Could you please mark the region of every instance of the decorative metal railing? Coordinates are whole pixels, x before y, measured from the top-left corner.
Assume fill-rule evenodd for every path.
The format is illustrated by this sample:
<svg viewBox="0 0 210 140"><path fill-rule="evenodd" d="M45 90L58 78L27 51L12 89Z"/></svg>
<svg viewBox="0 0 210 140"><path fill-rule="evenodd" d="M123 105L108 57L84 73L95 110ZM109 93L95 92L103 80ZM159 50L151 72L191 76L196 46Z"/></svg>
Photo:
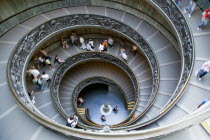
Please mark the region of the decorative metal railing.
<svg viewBox="0 0 210 140"><path fill-rule="evenodd" d="M163 15L167 17L169 21L177 33L177 37L179 40L182 51L183 56L182 65L182 75L174 95L171 99L168 105L164 108L160 114L166 113L178 99L182 94L189 80L192 70L194 58L194 45L191 32L188 25L186 20L179 9L172 0L146 0L150 3L156 7ZM26 95L24 87L23 80L24 76L21 75L25 72L25 67L24 62L28 61L29 53L35 49L35 44L37 43L50 34L53 29L47 28L49 29L41 33L38 29L34 30L28 35L23 38L17 47L12 54L8 66L8 76L12 75L8 79L12 90L19 104L23 106L24 110L31 109L27 111L30 111L34 109ZM120 139L127 138L139 139L142 138L151 138L155 137L169 134L189 127L209 117L209 109L208 109L191 116L187 118L163 127L145 131L136 131L127 133L123 132L115 133L105 133L107 134L96 132L87 132L76 130L71 129L64 126L52 123L42 117L40 117L36 114L29 112L30 114L34 115L39 122L49 127L54 129L54 126L56 126L58 131L69 135L73 134L85 138L85 137L92 138L122 138ZM60 30L64 26L57 24L56 20L46 23L48 24L52 24L54 28L56 25ZM35 39L41 34L41 39ZM150 123L156 119L158 119L158 116L148 123ZM45 30L46 25L41 27ZM111 24L106 25L108 29L110 25ZM65 20L61 20L63 24ZM48 33L45 37L44 33ZM75 22L71 23L74 25ZM88 25L93 25L91 24L85 24ZM65 26L66 28L69 26ZM138 44L141 45L142 43ZM158 79L155 80L158 81Z"/></svg>
<svg viewBox="0 0 210 140"><path fill-rule="evenodd" d="M148 120L138 124L131 125L126 127L116 128L116 130L125 130L134 129L148 125L157 120L167 113L175 104L183 94L186 87L191 76L192 71L194 63L194 51L195 51L194 47L194 43L192 37L191 31L187 22L184 16L181 12L180 10L174 2L175 1L167 0L146 0L150 3L155 6L158 10L164 14L175 30L177 34L177 37L179 41L182 54L182 65L181 76L174 93L173 94L167 103L162 108L158 113Z"/></svg>
<svg viewBox="0 0 210 140"><path fill-rule="evenodd" d="M192 71L194 64L194 54L195 52L194 43L191 31L189 27L189 25L183 14L181 12L178 6L176 5L174 1L164 0L150 0L159 10L161 12L167 17L169 21L173 26L177 34L178 39L180 44L180 46L182 53L182 67L181 76L179 82L175 91L173 95L168 102L163 108L160 113L160 114L164 114L176 103L183 93L187 85L192 73Z"/></svg>
<svg viewBox="0 0 210 140"><path fill-rule="evenodd" d="M116 94L118 94L121 98L123 101L125 105L126 108L127 102L127 97L124 91L123 90L117 83L110 79L103 77L90 77L86 79L81 81L82 82L78 83L73 92L72 97L72 104L76 113L84 122L85 123L89 124L89 123L91 119L89 116L85 121L82 117L81 117L77 110L77 100L80 93L84 88L88 86L93 84L97 84L99 83L108 85L110 87L114 88L116 91L115 95ZM103 127L100 125L98 126L96 127ZM131 118L132 113L131 115L129 115ZM123 122L126 121L125 119ZM67 117L69 116L64 116ZM125 118L128 119L130 118ZM88 113L87 111L86 113ZM120 123L122 123L121 121ZM91 123L90 125L92 125Z"/></svg>
<svg viewBox="0 0 210 140"><path fill-rule="evenodd" d="M52 82L50 90L51 90L51 95L56 106L61 113L66 117L67 114L63 108L59 100L59 86L62 80L62 79L65 75L65 73L75 66L82 62L86 62L96 60L105 62L113 64L121 68L128 76L130 78L134 88L135 93L134 94L134 99L136 103L138 103L139 97L139 86L138 81L135 75L129 66L124 62L118 58L112 55L105 53L97 52L93 51L95 52L85 52L76 54L66 59L64 63L60 64L59 66L54 73L53 77L52 78ZM73 102L76 103L77 97L78 92L81 90L81 87L75 89L73 95ZM131 115L129 115L131 118L132 113L134 113L136 107L137 107L136 105L134 109L131 113ZM101 80L103 79L98 79L98 83ZM109 83L113 85L113 83L106 81ZM85 86L83 83L82 86Z"/></svg>
<svg viewBox="0 0 210 140"><path fill-rule="evenodd" d="M74 107L77 108L77 100L80 93L84 88L88 86L93 84L97 84L99 83L104 84L115 89L116 91L116 93L114 94L120 95L121 99L122 98L125 105L126 107L127 103L127 99L128 100L126 96L126 94L123 90L117 83L112 80L105 77L90 77L86 79L81 81L75 88L72 95L73 96L72 101L74 102L72 102Z"/></svg>
<svg viewBox="0 0 210 140"><path fill-rule="evenodd" d="M25 83L26 67L30 59L31 55L37 49L37 45L54 33L60 31L65 30L69 28L77 26L96 27L109 29L116 32L120 33L128 38L138 46L140 50L144 53L148 60L150 64L152 69L153 79L153 92L152 96L156 95L159 83L159 69L157 61L155 56L153 52L149 46L137 32L131 28L124 24L113 19L106 17L95 15L91 15L87 14L85 15L70 15L54 19L43 24L34 29L21 39L11 55L8 66L8 78L9 82L14 94L18 99L22 101L22 105L25 105L35 112L39 112L41 114L34 106L31 102L27 94Z"/></svg>

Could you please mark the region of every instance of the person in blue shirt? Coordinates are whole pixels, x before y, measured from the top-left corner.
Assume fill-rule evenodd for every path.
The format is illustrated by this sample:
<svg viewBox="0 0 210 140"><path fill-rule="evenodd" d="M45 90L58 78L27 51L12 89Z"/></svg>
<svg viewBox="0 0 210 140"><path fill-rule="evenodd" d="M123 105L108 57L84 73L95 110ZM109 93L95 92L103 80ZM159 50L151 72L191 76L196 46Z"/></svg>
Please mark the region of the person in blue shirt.
<svg viewBox="0 0 210 140"><path fill-rule="evenodd" d="M200 107L208 101L208 99L206 99L202 101L198 106L198 109Z"/></svg>

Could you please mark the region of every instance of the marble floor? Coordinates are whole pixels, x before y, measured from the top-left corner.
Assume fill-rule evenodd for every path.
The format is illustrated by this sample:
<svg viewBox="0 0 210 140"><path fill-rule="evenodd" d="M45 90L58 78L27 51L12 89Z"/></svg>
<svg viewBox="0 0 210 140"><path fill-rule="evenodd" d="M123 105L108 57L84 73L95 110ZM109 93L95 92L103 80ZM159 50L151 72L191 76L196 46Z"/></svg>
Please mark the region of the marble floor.
<svg viewBox="0 0 210 140"><path fill-rule="evenodd" d="M81 92L79 97L81 97L86 101L80 107L89 109L89 114L92 121L98 124L105 125L112 125L117 124L121 122L130 114L130 110L126 110L125 106L122 99L119 94L108 92L108 86L101 84L94 84L87 87ZM104 116L106 117L106 121L103 121L99 118L101 118L102 114L100 110L101 106L107 101L112 108L113 109L117 104L119 111L116 113L112 111L109 115Z"/></svg>

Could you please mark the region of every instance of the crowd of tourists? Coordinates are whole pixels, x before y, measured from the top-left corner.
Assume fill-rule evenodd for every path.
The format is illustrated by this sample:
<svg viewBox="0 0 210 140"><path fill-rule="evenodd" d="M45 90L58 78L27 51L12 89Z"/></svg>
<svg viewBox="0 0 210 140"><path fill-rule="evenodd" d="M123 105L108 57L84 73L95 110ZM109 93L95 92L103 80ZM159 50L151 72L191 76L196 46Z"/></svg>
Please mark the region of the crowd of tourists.
<svg viewBox="0 0 210 140"><path fill-rule="evenodd" d="M31 61L32 66L27 69L27 76L30 81L41 91L43 91L47 85L48 88L49 87L51 82L51 78L50 75L43 69L48 68L50 71L52 68L52 60L53 56L48 55L48 54L45 49L41 49L38 54L39 55L34 56L34 58L32 62ZM28 94L33 103L35 103L35 99L34 92L35 89L30 91L28 91ZM64 61L60 59L58 55L54 56L54 64L58 63L59 64L63 62L65 62Z"/></svg>
<svg viewBox="0 0 210 140"><path fill-rule="evenodd" d="M115 44L116 44L113 38L111 37L109 37L100 42L99 46L95 46L95 44L93 40L91 39L86 39L82 36L76 36L78 35L74 32L73 31L70 37L70 41L69 43L64 39L63 38L61 39L62 47L65 48L69 48L70 45L68 44L71 44L81 48L82 49L88 51L92 51L107 52L109 48L114 48ZM120 57L126 62L128 58L128 50L125 49L126 43L126 39L122 37L119 42L118 47L120 47ZM136 55L138 51L137 46L133 45L130 51L133 52L134 55Z"/></svg>
<svg viewBox="0 0 210 140"><path fill-rule="evenodd" d="M64 62L66 62L57 55L53 56L49 55L46 49L42 48L39 52L38 55L33 56L33 61L29 64L31 65L32 63L32 66L27 69L27 76L30 81L41 91L43 91L47 85L47 87L49 87L51 82L51 78L48 72L57 64L58 65ZM126 49L125 49L127 45L126 42L127 42L125 38L121 37L118 42L119 43L115 43L114 39L111 37L109 37L103 40L99 45L100 46L95 46L94 40L90 39L86 39L82 36L78 37L76 33L72 32L70 36L69 41L66 40L68 39L61 38L61 46L63 49L72 47L73 46L80 48L87 51L91 51L108 52L109 48L119 47L120 52L119 56L126 62L128 59L128 53ZM71 115L67 120L67 126L74 127L76 126L78 121L78 117L74 115ZM34 94L36 89L33 90L29 91L28 92L29 98L31 99L32 103L35 103L35 98ZM129 51L133 53L133 55L136 55L138 51L138 47L134 45L133 45ZM77 101L80 107L84 102L84 100L81 96ZM101 121L106 121L106 120L105 116L101 116ZM118 111L118 107L116 106L113 111L116 112Z"/></svg>
<svg viewBox="0 0 210 140"><path fill-rule="evenodd" d="M48 54L45 49L41 49L38 55L34 57L34 65L26 71L31 78L32 83L34 84L42 91L44 90L45 86L49 87L51 82L51 79L49 75L44 71L40 72L40 69L48 68L50 71L52 68L52 60L53 56L48 55ZM99 46L95 46L94 41L91 39L86 39L82 36L78 37L76 33L72 32L70 36L70 40L68 43L66 39L62 38L61 40L62 48L70 48L70 46L75 46L79 47L84 50L88 51L92 51L107 52L109 48L112 48L116 46L115 43L116 41L111 37L109 37L101 42L100 42ZM197 30L200 30L199 31L206 26L209 20L210 16L210 8L209 8L202 12L201 18L197 25ZM210 61L208 61L203 64L201 68L200 68L195 72L195 76L200 80L209 72L210 72ZM126 44L126 39L122 37L119 42L117 47L120 47L120 57L126 62L128 59L128 53L126 49L125 50ZM190 0L187 6L185 6L183 10L186 14L187 12L190 19L193 15L193 12L196 6L196 1L198 0ZM78 121L78 117L74 115L72 115L67 119L67 123L66 125L73 128L77 126ZM65 61L60 59L58 55L54 55L54 64L60 64ZM133 54L134 55L136 55L138 51L138 47L134 45L133 45L130 50ZM29 96L33 103L35 103L34 91L30 91L29 93L28 91ZM77 101L80 107L84 102L84 100L81 96ZM208 99L204 99L198 106L198 108L204 104L208 101ZM178 6L181 6L182 2L182 0L176 0ZM102 114L101 119L102 121L106 121L106 117ZM116 105L113 111L118 113L118 108ZM137 114L134 114L132 118L133 120L137 118Z"/></svg>

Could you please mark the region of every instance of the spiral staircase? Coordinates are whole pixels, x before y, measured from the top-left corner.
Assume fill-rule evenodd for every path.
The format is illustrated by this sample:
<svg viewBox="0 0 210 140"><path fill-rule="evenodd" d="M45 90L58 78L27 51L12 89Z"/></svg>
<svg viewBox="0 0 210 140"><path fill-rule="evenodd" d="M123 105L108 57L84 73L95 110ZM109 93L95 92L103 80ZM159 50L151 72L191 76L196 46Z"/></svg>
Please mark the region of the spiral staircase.
<svg viewBox="0 0 210 140"><path fill-rule="evenodd" d="M176 139L200 139L205 140L209 139L210 124L208 119L210 115L209 102L197 110L197 105L203 100L210 97L210 91L208 79L209 75L205 76L200 82L193 74L203 63L209 59L209 24L201 31L197 31L196 26L201 15L202 11L197 7L190 19L182 10L189 0L183 2L181 7L177 7L173 1L153 0L133 0L129 1L111 0L51 0L51 1L32 3L26 1L29 5L23 10L3 19L0 25L0 68L3 75L0 78L0 139L22 139L26 140L55 139ZM92 115L88 114L88 109L82 109L77 104L77 99L82 88L91 83L108 83L120 92L124 106L130 112L122 122L106 127L91 120ZM26 76L26 69L34 64L33 57L38 54L41 48L45 49L50 56L58 55L64 62L60 64L52 64L53 69L39 68L40 72L44 71L52 77L51 87L45 87L44 91L39 91L36 85L31 83L31 79ZM78 36L83 36L87 42L89 38L94 41L95 51L88 51L81 49L79 45L70 45L69 35L73 31L77 32ZM99 43L111 36L115 40L113 47L109 47L107 52L98 52ZM73 113L79 116L78 128L72 128L66 127L66 118ZM125 49L129 59L125 62L120 54L122 36L125 40ZM26 91L35 90L35 104L31 101ZM66 39L69 44L70 48L61 48L61 37ZM136 56L130 50L133 45L139 46ZM5 10L9 3L4 2ZM135 113L137 118L131 119Z"/></svg>

